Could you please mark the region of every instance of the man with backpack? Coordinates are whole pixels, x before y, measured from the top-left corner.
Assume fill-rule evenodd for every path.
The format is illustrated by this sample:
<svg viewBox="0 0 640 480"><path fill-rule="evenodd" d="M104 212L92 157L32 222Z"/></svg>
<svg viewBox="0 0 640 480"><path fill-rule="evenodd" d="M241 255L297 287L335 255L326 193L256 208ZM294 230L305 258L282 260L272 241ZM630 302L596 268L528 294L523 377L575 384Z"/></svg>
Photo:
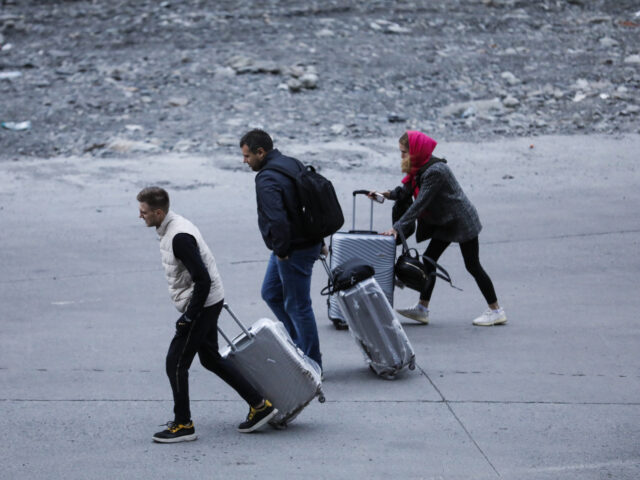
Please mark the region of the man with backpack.
<svg viewBox="0 0 640 480"><path fill-rule="evenodd" d="M310 234L296 177L305 171L304 165L297 159L283 155L279 150L273 148L273 140L264 130L255 129L246 133L239 142L244 160L256 174L255 181L259 228L267 248L272 251L262 285L261 296L288 331L294 342L307 356L322 366L318 333L310 295L313 265L324 247L322 234Z"/></svg>

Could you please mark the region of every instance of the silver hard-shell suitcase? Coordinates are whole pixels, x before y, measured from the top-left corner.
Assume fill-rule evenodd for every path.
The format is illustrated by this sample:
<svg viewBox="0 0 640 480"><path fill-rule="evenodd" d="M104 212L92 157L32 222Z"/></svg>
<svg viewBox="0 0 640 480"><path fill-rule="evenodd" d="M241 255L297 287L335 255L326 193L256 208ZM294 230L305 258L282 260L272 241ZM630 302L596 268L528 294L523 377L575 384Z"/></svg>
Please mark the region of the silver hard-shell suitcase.
<svg viewBox="0 0 640 480"><path fill-rule="evenodd" d="M386 296L380 287L375 277L370 277L345 290L336 292L337 301L349 327L351 333L364 355L366 362L377 375L387 379L394 379L396 375L406 368L413 370L415 366L415 353L403 328ZM332 278L332 271L330 271L325 259L320 257L330 278Z"/></svg>
<svg viewBox="0 0 640 480"><path fill-rule="evenodd" d="M374 267L375 277L384 292L389 303L393 306L394 281L395 277L394 270L396 255L396 242L394 237L381 235L373 230L373 200L371 200L370 221L369 230L356 230L355 226L356 208L356 196L361 195L367 195L368 190L355 190L353 194L353 211L352 230L345 232L337 232L331 236L329 268L332 269L353 258L359 258ZM337 302L337 295L329 295L328 300L328 317L334 322L346 321Z"/></svg>
<svg viewBox="0 0 640 480"><path fill-rule="evenodd" d="M219 331L229 346L220 354L231 362L235 367L254 387L262 396L270 400L278 412L269 423L276 427L285 427L317 396L322 404L325 400L321 385L321 370L317 363L304 355L302 351L295 345L282 323L265 318L259 320L247 329L225 303L224 307L241 329L241 333L231 341L219 327Z"/></svg>

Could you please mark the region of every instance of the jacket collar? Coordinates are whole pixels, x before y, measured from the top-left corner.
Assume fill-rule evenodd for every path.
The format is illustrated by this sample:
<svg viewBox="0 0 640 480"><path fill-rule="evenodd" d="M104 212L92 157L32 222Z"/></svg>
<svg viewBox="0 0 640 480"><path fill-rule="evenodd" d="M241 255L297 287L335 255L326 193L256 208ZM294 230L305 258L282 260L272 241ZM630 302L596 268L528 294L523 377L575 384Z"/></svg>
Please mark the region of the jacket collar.
<svg viewBox="0 0 640 480"><path fill-rule="evenodd" d="M425 171L433 165L437 163L447 163L446 159L440 158L433 156L431 156L430 160L424 165L419 169L416 175L417 178L420 178Z"/></svg>
<svg viewBox="0 0 640 480"><path fill-rule="evenodd" d="M281 154L278 149L272 149L265 157L261 166L261 170L271 161L275 158L281 156Z"/></svg>
<svg viewBox="0 0 640 480"><path fill-rule="evenodd" d="M161 237L165 236L169 223L175 219L176 215L170 210L165 217L160 226L157 227L156 230L159 236Z"/></svg>

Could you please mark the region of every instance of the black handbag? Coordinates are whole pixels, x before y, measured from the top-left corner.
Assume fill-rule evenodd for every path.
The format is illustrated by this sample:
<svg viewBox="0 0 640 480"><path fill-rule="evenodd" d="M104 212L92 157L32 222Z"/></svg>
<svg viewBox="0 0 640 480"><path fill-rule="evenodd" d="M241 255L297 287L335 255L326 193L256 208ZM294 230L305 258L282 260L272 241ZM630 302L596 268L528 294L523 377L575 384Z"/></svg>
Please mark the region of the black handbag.
<svg viewBox="0 0 640 480"><path fill-rule="evenodd" d="M321 290L321 295L332 295L339 291L348 289L360 282L375 275L375 271L373 267L357 257L346 261L333 269L329 278L328 285Z"/></svg>
<svg viewBox="0 0 640 480"><path fill-rule="evenodd" d="M434 281L434 277L438 277L448 282L454 288L461 290L453 285L449 273L432 259L424 255L420 256L415 248L410 249L407 244L404 234L400 228L398 235L403 246L403 250L396 262L394 270L395 275L400 282L409 288L421 292L425 289L429 282ZM424 262L429 263L434 269L428 269Z"/></svg>

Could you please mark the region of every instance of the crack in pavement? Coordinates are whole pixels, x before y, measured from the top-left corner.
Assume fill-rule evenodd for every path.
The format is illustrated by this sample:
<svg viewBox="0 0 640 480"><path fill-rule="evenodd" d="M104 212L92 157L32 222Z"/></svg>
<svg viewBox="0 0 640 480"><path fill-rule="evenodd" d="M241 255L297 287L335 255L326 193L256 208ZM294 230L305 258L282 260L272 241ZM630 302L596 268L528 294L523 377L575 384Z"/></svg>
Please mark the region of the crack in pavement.
<svg viewBox="0 0 640 480"><path fill-rule="evenodd" d="M499 472L475 439L471 434L462 421L453 409L450 402L446 399L440 390L431 378L426 372L423 368L417 365L418 368L422 373L430 384L435 390L441 398L442 403L444 403L447 407L447 408L470 440L475 446L480 453L498 477L502 477Z"/></svg>

